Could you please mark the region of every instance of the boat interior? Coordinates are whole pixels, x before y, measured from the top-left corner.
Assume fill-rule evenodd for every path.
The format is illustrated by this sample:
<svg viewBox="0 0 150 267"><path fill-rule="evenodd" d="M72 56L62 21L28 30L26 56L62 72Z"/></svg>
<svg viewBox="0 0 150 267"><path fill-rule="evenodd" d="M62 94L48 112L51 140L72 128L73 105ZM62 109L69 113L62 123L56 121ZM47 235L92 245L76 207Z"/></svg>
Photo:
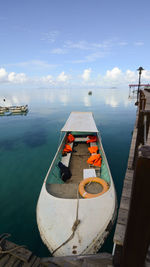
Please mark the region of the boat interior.
<svg viewBox="0 0 150 267"><path fill-rule="evenodd" d="M71 134L75 137L74 141L68 144L71 146L72 151L68 153L63 154L63 150L67 141L67 132L60 146L46 181L46 188L49 193L54 196L60 198L74 199L78 198L82 198L78 192L78 187L81 181L86 178L91 177L98 177L105 180L110 186L110 174L107 165L104 152L99 139L96 132L93 136L96 136L97 141L93 142L87 143L89 133L76 133L72 132ZM91 155L95 155L96 153L91 154L88 148L94 146L92 147L98 146L98 152L101 156L102 160L101 167L90 164L86 162ZM100 193L103 188L101 184L93 182L95 183L89 183L85 185L85 189L88 193L95 194ZM61 173L59 166L58 167L59 162L63 163L67 167L68 167L71 173L71 178L65 181L62 180Z"/></svg>

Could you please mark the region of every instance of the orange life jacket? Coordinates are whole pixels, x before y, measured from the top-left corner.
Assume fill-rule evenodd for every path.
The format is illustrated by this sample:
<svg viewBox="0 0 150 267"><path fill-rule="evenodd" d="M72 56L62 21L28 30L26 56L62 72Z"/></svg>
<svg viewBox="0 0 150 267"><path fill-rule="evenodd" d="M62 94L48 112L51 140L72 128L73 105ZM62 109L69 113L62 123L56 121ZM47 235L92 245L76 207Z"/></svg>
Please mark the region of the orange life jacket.
<svg viewBox="0 0 150 267"><path fill-rule="evenodd" d="M63 151L64 152L71 152L72 150L71 146L67 144L66 143Z"/></svg>
<svg viewBox="0 0 150 267"><path fill-rule="evenodd" d="M67 137L67 143L72 143L75 139L73 135L71 134L70 133Z"/></svg>
<svg viewBox="0 0 150 267"><path fill-rule="evenodd" d="M97 136L88 136L89 138L90 139L85 142L89 143L92 142L96 142L97 140Z"/></svg>
<svg viewBox="0 0 150 267"><path fill-rule="evenodd" d="M100 154L95 154L97 155L93 155L88 158L87 163L89 164L93 164L95 166L101 167L101 165L102 159Z"/></svg>
<svg viewBox="0 0 150 267"><path fill-rule="evenodd" d="M93 153L97 153L98 149L98 146L91 146L93 147L88 147L89 152L92 154Z"/></svg>

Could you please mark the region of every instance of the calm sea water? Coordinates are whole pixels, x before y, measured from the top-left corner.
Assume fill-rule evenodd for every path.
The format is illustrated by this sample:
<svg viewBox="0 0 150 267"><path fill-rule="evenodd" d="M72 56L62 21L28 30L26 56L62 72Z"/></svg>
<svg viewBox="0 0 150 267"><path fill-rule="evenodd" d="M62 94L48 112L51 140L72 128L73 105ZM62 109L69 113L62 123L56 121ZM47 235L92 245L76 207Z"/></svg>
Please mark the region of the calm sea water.
<svg viewBox="0 0 150 267"><path fill-rule="evenodd" d="M0 117L0 233L11 233L11 240L21 245L25 245L38 256L49 256L49 252L42 242L37 228L36 217L36 205L43 181L50 164L56 152L59 142L60 130L68 117L71 111L92 111L98 128L101 134L103 144L116 188L118 200L120 199L125 172L126 168L132 133L135 121L135 109L134 102L128 101L128 89L124 90L114 89L98 89L92 90L92 95L88 96L88 89L78 90L70 89L34 89L18 90L16 89L12 90L1 90L0 101L0 106L25 104L29 104L29 111L27 115L3 116ZM101 251L111 252L113 243L113 230ZM5 97L6 101L2 101Z"/></svg>

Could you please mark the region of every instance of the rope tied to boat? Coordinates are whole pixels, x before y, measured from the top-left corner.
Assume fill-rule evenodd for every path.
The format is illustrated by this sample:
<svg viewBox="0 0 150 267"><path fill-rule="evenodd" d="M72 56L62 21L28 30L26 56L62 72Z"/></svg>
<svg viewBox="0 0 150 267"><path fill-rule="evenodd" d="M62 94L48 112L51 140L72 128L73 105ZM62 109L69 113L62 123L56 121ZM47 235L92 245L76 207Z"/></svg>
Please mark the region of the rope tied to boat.
<svg viewBox="0 0 150 267"><path fill-rule="evenodd" d="M7 233L3 233L5 234L0 235L0 254L7 254L12 252L20 248L25 247L24 245L20 246L16 246L13 248L8 250L4 250L3 245L3 243L6 239L7 238L11 236L11 235ZM22 258L18 256L18 258L22 259Z"/></svg>
<svg viewBox="0 0 150 267"><path fill-rule="evenodd" d="M76 218L73 224L72 228L72 232L69 238L58 247L52 252L52 255L63 246L73 239L75 233L77 229L77 228L81 221L78 219L79 202L79 197L78 186L77 189L77 203L76 214Z"/></svg>
<svg viewBox="0 0 150 267"><path fill-rule="evenodd" d="M80 223L80 220L76 220L73 225L72 227L72 231L75 232L77 228Z"/></svg>

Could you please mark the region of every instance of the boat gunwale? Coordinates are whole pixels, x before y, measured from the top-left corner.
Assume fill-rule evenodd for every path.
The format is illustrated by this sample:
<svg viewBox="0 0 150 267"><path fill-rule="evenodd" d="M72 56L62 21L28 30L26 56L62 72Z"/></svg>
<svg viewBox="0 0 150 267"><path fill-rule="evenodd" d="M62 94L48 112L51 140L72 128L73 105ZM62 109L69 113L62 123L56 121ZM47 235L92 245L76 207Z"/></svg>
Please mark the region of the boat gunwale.
<svg viewBox="0 0 150 267"><path fill-rule="evenodd" d="M59 146L53 159L48 170L44 180L45 185L46 183L46 182L50 173L50 172L57 157L58 153L59 152L64 141L67 134L67 131L61 141Z"/></svg>
<svg viewBox="0 0 150 267"><path fill-rule="evenodd" d="M106 165L107 168L109 173L111 184L113 181L113 180L109 166L105 152L103 146L101 139L102 139L98 131L97 137L98 135L100 146L101 144L101 150L102 150Z"/></svg>
<svg viewBox="0 0 150 267"><path fill-rule="evenodd" d="M69 132L65 132L64 136L61 141L59 146L53 159L48 170L45 178L43 184L45 184L45 188L48 194L57 199L59 199L60 197L54 195L49 192L47 188L47 185L51 183L47 183L48 178L50 173L52 169L55 164L54 164L56 159L57 159L58 154L60 151L62 147L64 142L65 142L65 139L68 133ZM108 163L105 152L104 151L104 150L99 132L97 133L96 133L98 140L99 146L103 154L103 156L107 170L108 170L109 178L109 183L108 181L109 187L109 188L105 194L110 192L111 187L115 186L114 185L112 177ZM61 197L62 200L63 199L68 199L68 200L72 199L76 200L76 198L67 198ZM62 183L63 185L66 183ZM102 196L103 195L99 196L102 197ZM60 185L59 182L58 184ZM53 182L52 184L54 184Z"/></svg>

